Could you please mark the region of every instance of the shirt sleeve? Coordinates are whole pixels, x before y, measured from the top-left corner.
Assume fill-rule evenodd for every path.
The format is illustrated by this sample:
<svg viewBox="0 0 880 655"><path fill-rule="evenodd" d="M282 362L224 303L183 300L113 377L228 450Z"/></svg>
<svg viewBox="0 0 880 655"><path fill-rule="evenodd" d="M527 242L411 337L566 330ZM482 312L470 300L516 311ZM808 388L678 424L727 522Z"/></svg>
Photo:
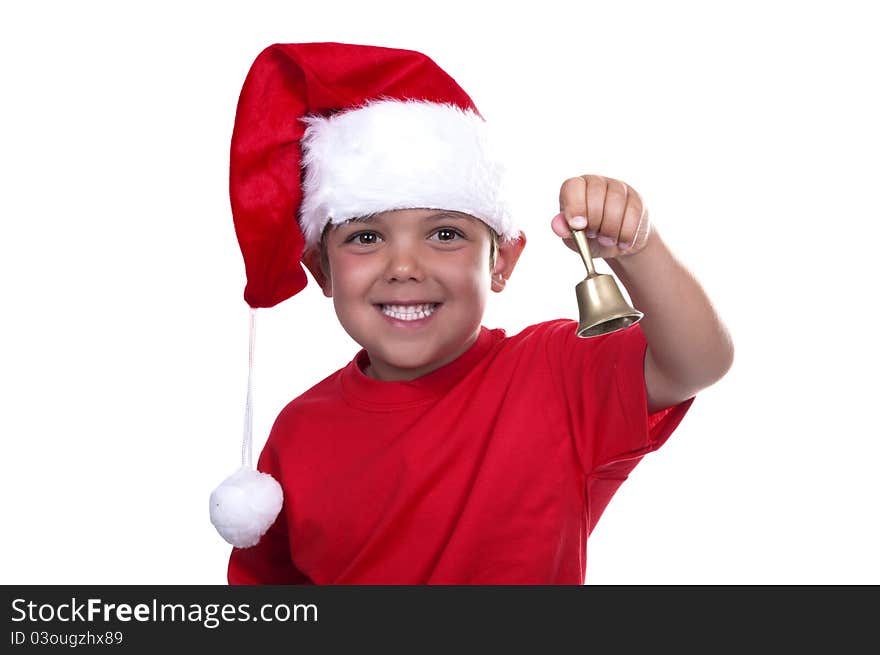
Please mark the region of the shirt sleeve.
<svg viewBox="0 0 880 655"><path fill-rule="evenodd" d="M233 548L228 562L227 577L229 585L280 585L311 584L310 580L296 568L291 559L286 519L286 500L276 520L256 545L248 548ZM273 476L277 480L281 480L277 459L271 447L271 437L263 450L258 461L257 469Z"/></svg>
<svg viewBox="0 0 880 655"><path fill-rule="evenodd" d="M677 427L693 403L693 397L673 406L648 415L644 373L644 365L647 343L639 324L603 336L588 338L576 337L576 321L563 320L552 324L548 348L549 357L559 368L562 391L575 449L587 480L587 491L592 529L613 494L644 455L661 447Z"/></svg>

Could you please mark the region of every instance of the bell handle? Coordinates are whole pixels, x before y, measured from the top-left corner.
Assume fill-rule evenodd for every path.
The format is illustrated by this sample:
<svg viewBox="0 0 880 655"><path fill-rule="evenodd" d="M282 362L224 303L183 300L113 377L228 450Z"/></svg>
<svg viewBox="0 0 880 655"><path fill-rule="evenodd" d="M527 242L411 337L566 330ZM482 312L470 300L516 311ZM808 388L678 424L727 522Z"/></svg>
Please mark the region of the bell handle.
<svg viewBox="0 0 880 655"><path fill-rule="evenodd" d="M595 277L596 273L585 234L583 230L572 230L572 236L578 248L579 253L586 267L589 278Z"/></svg>

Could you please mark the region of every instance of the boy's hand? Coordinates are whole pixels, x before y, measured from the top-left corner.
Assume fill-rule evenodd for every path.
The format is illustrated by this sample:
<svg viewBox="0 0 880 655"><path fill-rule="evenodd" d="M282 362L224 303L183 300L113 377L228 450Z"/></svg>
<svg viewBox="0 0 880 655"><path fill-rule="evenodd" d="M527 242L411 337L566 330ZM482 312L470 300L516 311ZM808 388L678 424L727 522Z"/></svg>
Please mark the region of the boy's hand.
<svg viewBox="0 0 880 655"><path fill-rule="evenodd" d="M592 256L606 259L637 253L645 247L650 232L648 214L639 194L628 185L618 180L596 175L584 175L566 180L561 186L559 198L561 213L552 218L551 225L554 233L561 237L568 247L577 252L577 247L571 235L571 229L583 229L588 239Z"/></svg>

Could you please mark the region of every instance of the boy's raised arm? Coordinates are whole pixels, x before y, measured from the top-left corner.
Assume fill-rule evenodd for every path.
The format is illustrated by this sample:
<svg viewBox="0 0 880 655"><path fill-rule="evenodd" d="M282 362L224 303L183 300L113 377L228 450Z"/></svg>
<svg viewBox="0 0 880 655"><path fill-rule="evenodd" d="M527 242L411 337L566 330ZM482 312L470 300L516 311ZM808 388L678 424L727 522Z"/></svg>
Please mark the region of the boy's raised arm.
<svg viewBox="0 0 880 655"><path fill-rule="evenodd" d="M647 211L638 193L621 181L593 174L565 180L560 191L560 214L553 218L551 228L575 251L569 229L585 229L593 256L604 258L627 291L634 306L645 314L640 324L648 344L645 362L645 381L649 413L677 404L719 380L732 366L734 349L730 335L700 283L673 254L649 220Z"/></svg>

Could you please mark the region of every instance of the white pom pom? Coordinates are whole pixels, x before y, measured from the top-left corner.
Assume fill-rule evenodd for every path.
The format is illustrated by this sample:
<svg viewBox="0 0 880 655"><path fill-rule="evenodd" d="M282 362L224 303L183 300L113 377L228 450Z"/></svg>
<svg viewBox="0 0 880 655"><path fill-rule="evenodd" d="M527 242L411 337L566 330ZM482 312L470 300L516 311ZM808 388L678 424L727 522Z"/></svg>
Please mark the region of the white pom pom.
<svg viewBox="0 0 880 655"><path fill-rule="evenodd" d="M271 475L246 467L242 467L223 481L210 495L210 515L211 521L219 533L228 543L240 548L246 548L256 545L278 516L283 502L283 493L280 485Z"/></svg>

